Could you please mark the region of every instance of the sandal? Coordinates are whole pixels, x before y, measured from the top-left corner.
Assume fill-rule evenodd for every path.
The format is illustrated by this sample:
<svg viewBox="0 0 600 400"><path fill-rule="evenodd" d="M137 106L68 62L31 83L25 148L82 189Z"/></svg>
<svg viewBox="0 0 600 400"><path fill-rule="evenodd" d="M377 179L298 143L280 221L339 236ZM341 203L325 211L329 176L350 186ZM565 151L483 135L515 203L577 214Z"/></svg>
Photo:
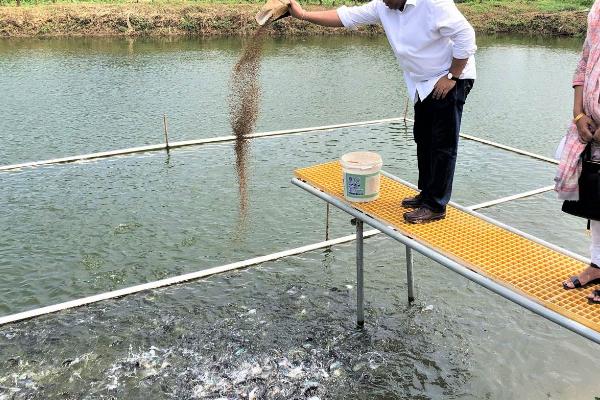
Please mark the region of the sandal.
<svg viewBox="0 0 600 400"><path fill-rule="evenodd" d="M573 276L569 278L572 283L573 283L574 287L570 287L565 284L565 282L563 282L563 287L565 290L569 290L582 287L582 285L577 276Z"/></svg>
<svg viewBox="0 0 600 400"><path fill-rule="evenodd" d="M573 276L568 279L573 283L574 287L570 287L564 282L562 283L563 287L565 290L569 290L583 287L592 284L596 283L600 283L600 277L596 278L590 280L584 284L581 283L578 277L579 276ZM589 266L592 268L600 268L600 267L593 263Z"/></svg>
<svg viewBox="0 0 600 400"><path fill-rule="evenodd" d="M573 283L574 287L571 287L567 286L563 281L563 287L565 290L569 290L577 288L580 288L591 284L600 283L600 278L596 278L589 281L582 285L577 276L572 276L574 277L570 277L570 281Z"/></svg>
<svg viewBox="0 0 600 400"><path fill-rule="evenodd" d="M600 290L593 290L591 294L587 296L588 299L590 303L596 304L600 304L600 301L596 300L593 299L596 298L600 298Z"/></svg>

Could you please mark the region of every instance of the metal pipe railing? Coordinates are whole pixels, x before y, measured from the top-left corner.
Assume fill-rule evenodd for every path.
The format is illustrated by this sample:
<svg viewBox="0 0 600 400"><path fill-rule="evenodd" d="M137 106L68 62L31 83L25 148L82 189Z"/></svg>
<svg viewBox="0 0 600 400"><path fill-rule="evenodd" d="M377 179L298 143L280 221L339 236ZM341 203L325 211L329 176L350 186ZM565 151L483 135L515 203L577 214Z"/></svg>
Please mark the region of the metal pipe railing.
<svg viewBox="0 0 600 400"><path fill-rule="evenodd" d="M407 271L407 279L408 295L408 299L409 303L414 302L415 298L414 290L413 267L414 262L413 258L412 249L408 246L406 246L405 255L406 259Z"/></svg>
<svg viewBox="0 0 600 400"><path fill-rule="evenodd" d="M502 204L511 201L525 198L548 192L554 190L554 185L541 188L517 194L486 202L467 207L464 207L470 210L474 210L491 207L492 206Z"/></svg>
<svg viewBox="0 0 600 400"><path fill-rule="evenodd" d="M491 146L497 148L511 152L516 154L528 156L528 157L554 164L559 164L559 160L552 158L544 156L531 152L513 147L509 146L496 142L474 136L462 133L458 134L462 138ZM415 121L409 118L404 118L403 121L406 122L410 122L414 123Z"/></svg>
<svg viewBox="0 0 600 400"><path fill-rule="evenodd" d="M294 178L292 183L333 205L401 243L417 251L425 256L474 282L527 309L580 335L600 344L600 333L547 308L536 302L501 285L496 282L473 271L443 255L416 241L401 234L389 226L346 204L340 200L325 193L298 179ZM463 211L472 213L474 212L464 209ZM490 223L492 219L486 218Z"/></svg>
<svg viewBox="0 0 600 400"><path fill-rule="evenodd" d="M494 147L512 152L517 154L524 155L529 157L547 162L554 164L558 164L560 160L558 160L540 155L513 147L505 145L492 141L461 133L460 136L465 139L474 141Z"/></svg>
<svg viewBox="0 0 600 400"><path fill-rule="evenodd" d="M151 282L69 301L5 316L0 318L0 325L19 321L35 317L86 305L105 300L126 296L148 290L169 286L205 277L216 274L249 267L257 264L336 245L353 241L357 235L350 235L312 244L234 263ZM537 240L550 247L562 250L563 253L587 263L591 261L584 257L547 243L496 221L501 226L512 230L531 239ZM414 301L414 294L412 268L412 250L407 246L406 260L410 269L407 272L407 279L409 283L409 301ZM388 173L382 171L383 174L412 188L417 188L412 184L402 180ZM451 201L451 205L469 212L483 205L478 205L467 207L463 207ZM364 231L364 239L381 233L378 229ZM486 219L482 214L476 214L481 218ZM496 204L500 204L497 201L492 201ZM330 223L326 222L327 229ZM485 205L491 202L481 204Z"/></svg>
<svg viewBox="0 0 600 400"><path fill-rule="evenodd" d="M360 327L364 325L364 293L363 289L364 285L363 262L363 241L364 237L363 230L363 220L356 220L356 270L357 292L357 325Z"/></svg>
<svg viewBox="0 0 600 400"><path fill-rule="evenodd" d="M117 298L144 291L173 285L206 277L217 274L241 269L282 258L300 254L348 242L355 240L356 235L350 235L283 251L238 262L181 275L160 280L103 293L69 301L35 309L0 317L0 326L6 324L82 306L105 300ZM370 230L364 233L365 238L370 237L380 232L376 230Z"/></svg>
<svg viewBox="0 0 600 400"><path fill-rule="evenodd" d="M88 297L7 316L0 318L0 325L79 306L103 300L119 297L142 291L166 286L218 273L249 266L260 262L287 256L279 254L301 254L294 251L307 248L313 249L327 247L336 244L354 240L355 235L348 236L328 241L329 223L329 209L326 213L326 241L307 246L224 266L174 277ZM213 138L176 142L125 149L33 162L0 166L0 172L24 168L80 161L176 148L189 146L230 142L235 140L235 136L225 136ZM259 138L328 130L349 127L398 122L415 122L405 116L401 118L392 118L304 128L283 130L251 134L246 138ZM480 208L487 207L549 191L553 188L550 186L472 206L467 208L451 203L455 207L467 212ZM492 146L545 161L556 163L556 161L545 157L475 137L461 134L462 137ZM518 231L513 228L495 221L497 225L501 226L577 259L589 263L589 259L550 244L530 235ZM413 188L413 185L390 174L382 173ZM371 230L365 233L365 238L377 234L378 230ZM407 278L412 282L412 270ZM476 214L483 219L488 219L484 215ZM409 299L414 297L414 293L409 293ZM407 258L411 249L407 248ZM408 290L412 292L412 283Z"/></svg>
<svg viewBox="0 0 600 400"><path fill-rule="evenodd" d="M202 139L172 142L136 147L73 156L37 161L0 166L0 172L43 166L68 163L105 158L164 150L192 146L212 144L232 142L236 140L236 136L225 136ZM246 135L245 139L251 139L271 137L311 132L324 131L349 127L371 125L396 122L403 122L404 118L390 118L382 119L320 126L292 129L271 131Z"/></svg>
<svg viewBox="0 0 600 400"><path fill-rule="evenodd" d="M236 141L236 136L222 136L217 137L184 141L168 142L167 138L165 143L92 153L38 161L20 163L0 166L0 172L3 172L28 168L76 162L150 152L166 150L191 146L225 143ZM248 139L272 137L294 134L306 133L336 129L347 127L364 126L387 123L402 122L410 122L414 123L415 120L405 117L372 120L312 127L273 131L251 134L244 137ZM557 160L495 142L473 136L461 133L460 136L468 140L474 141L525 156L555 164L559 164Z"/></svg>

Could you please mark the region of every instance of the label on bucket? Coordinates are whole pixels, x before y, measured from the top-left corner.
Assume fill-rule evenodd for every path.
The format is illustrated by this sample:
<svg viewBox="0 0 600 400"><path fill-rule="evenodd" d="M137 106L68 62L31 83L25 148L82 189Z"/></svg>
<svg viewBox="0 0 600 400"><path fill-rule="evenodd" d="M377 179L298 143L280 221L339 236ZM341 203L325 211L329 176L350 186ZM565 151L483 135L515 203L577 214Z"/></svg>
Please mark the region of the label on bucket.
<svg viewBox="0 0 600 400"><path fill-rule="evenodd" d="M358 175L346 174L346 183L347 193L352 196L364 196L366 188L366 176L362 175Z"/></svg>
<svg viewBox="0 0 600 400"><path fill-rule="evenodd" d="M345 196L349 198L364 199L372 198L378 195L379 180L380 176L378 173L367 175L361 175L344 172L344 182Z"/></svg>

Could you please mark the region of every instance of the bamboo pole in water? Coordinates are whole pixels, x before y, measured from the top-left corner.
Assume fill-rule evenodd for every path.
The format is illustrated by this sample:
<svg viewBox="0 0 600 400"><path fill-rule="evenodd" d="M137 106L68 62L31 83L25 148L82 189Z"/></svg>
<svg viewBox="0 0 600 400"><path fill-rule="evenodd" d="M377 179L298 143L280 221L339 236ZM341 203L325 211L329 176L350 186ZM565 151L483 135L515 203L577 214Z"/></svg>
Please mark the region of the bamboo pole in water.
<svg viewBox="0 0 600 400"><path fill-rule="evenodd" d="M167 152L169 152L170 147L169 144L168 135L168 131L167 118L165 113L163 116L164 135L165 137L165 147Z"/></svg>
<svg viewBox="0 0 600 400"><path fill-rule="evenodd" d="M407 117L409 104L409 99L408 95L405 102L405 106L403 118L404 123L408 122L407 121Z"/></svg>

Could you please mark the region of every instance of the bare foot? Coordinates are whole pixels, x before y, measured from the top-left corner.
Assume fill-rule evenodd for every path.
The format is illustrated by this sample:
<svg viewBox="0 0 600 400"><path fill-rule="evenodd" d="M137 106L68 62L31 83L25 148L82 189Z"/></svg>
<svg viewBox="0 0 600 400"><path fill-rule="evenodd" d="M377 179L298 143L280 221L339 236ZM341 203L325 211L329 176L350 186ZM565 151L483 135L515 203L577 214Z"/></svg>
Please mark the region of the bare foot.
<svg viewBox="0 0 600 400"><path fill-rule="evenodd" d="M584 286L589 283L597 279L600 279L600 268L590 266L583 271L577 276L563 282L563 287L566 289L573 289L579 287L574 284L573 280L578 279L581 285Z"/></svg>

